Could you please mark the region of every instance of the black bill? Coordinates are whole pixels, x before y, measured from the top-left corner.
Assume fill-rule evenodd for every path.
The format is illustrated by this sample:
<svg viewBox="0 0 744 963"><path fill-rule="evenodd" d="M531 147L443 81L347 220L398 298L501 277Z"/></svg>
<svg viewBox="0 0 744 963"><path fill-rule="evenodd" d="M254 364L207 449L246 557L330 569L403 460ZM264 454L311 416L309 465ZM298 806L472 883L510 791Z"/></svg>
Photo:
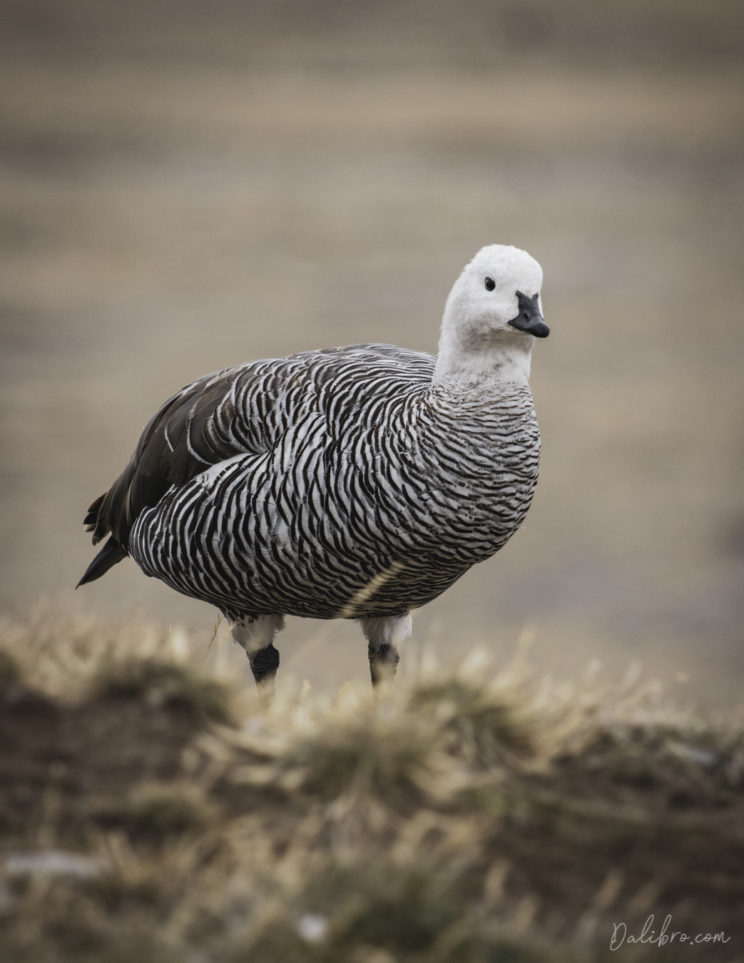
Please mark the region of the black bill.
<svg viewBox="0 0 744 963"><path fill-rule="evenodd" d="M548 336L550 331L541 314L538 305L539 293L530 298L518 290L516 293L518 302L519 312L514 318L510 319L508 323L521 331L527 332L538 338L544 338Z"/></svg>

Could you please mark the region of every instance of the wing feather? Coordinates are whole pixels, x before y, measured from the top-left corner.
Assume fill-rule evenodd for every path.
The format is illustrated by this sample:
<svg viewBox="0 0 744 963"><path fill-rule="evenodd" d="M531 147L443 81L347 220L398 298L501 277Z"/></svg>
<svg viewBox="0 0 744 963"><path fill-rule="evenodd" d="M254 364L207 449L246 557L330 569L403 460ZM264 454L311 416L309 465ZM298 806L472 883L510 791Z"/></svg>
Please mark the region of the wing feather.
<svg viewBox="0 0 744 963"><path fill-rule="evenodd" d="M368 344L303 353L285 358L252 362L207 375L188 385L165 402L146 426L128 464L109 490L92 503L84 519L88 531L92 532L95 545L108 534L126 555L132 526L143 510L156 504L171 486L181 486L211 466L243 453L262 453L273 445L284 424L292 422L294 406L307 406L309 395L321 391L334 380L340 364L347 360L363 361L370 366L380 366L402 378L425 384L432 377L433 357L388 345ZM106 558L114 559L112 548Z"/></svg>
<svg viewBox="0 0 744 963"><path fill-rule="evenodd" d="M109 490L91 505L85 520L96 544L109 532L122 547L127 548L130 530L141 511L155 504L172 485L182 485L209 467L246 450L238 441L234 433L219 430L219 425L229 425L236 417L235 400L230 388L242 369L232 368L205 377L187 386L166 401L146 426L136 448L125 469Z"/></svg>

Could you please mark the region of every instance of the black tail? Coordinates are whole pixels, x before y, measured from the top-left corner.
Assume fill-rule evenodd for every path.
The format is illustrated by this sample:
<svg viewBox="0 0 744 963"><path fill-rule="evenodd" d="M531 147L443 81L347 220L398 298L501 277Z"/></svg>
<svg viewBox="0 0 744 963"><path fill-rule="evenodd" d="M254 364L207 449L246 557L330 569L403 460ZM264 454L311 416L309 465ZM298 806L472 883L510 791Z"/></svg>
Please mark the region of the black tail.
<svg viewBox="0 0 744 963"><path fill-rule="evenodd" d="M98 497L90 506L84 519L84 523L87 532L94 532L96 528L100 509L107 493L105 493ZM94 542L100 540L100 536L96 537L94 535Z"/></svg>
<svg viewBox="0 0 744 963"><path fill-rule="evenodd" d="M93 581L99 578L103 575L114 565L126 557L127 553L123 547L111 536L103 547L98 553L86 570L76 587Z"/></svg>

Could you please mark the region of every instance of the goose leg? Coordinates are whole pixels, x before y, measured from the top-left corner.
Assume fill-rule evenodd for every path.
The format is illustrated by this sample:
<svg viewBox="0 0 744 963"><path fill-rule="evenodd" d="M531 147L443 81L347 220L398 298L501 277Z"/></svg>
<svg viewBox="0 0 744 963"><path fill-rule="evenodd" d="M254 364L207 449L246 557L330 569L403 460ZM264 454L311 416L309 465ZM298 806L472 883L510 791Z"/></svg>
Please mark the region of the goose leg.
<svg viewBox="0 0 744 963"><path fill-rule="evenodd" d="M233 624L232 632L233 640L245 649L262 702L266 705L270 703L274 693L275 679L280 659L278 650L273 645L274 638L284 625L283 617L278 615L269 615L242 619Z"/></svg>
<svg viewBox="0 0 744 963"><path fill-rule="evenodd" d="M398 646L412 634L412 620L410 614L399 616L361 618L362 631L368 643L368 653L372 685L377 686L380 682L391 681L394 677L399 659Z"/></svg>

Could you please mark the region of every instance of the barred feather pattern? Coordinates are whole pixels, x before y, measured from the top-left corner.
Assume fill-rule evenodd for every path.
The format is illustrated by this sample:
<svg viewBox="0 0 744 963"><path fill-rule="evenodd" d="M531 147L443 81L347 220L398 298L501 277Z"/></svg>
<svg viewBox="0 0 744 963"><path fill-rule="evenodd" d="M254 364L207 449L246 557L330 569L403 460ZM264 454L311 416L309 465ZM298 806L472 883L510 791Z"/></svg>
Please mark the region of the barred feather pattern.
<svg viewBox="0 0 744 963"><path fill-rule="evenodd" d="M520 525L530 505L538 475L539 433L527 382L487 382L459 385L433 383L434 357L388 345L360 345L250 363L202 379L181 392L191 409L184 428L188 456L199 468L186 482L175 483L134 517L124 545L144 571L186 595L214 603L231 621L265 614L353 618L402 614L437 597L472 566L497 552ZM207 393L217 400L199 415L199 397ZM180 395L166 403L178 407Z"/></svg>

